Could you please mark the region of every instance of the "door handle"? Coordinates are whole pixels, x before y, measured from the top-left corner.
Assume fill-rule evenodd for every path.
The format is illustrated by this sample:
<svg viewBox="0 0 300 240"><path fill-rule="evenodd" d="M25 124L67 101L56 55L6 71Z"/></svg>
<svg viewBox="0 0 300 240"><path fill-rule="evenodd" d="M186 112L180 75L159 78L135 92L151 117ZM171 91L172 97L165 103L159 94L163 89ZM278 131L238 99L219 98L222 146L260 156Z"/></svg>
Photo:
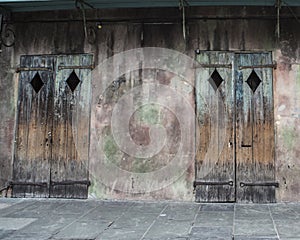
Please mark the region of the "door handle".
<svg viewBox="0 0 300 240"><path fill-rule="evenodd" d="M253 145L241 144L241 147L246 148L251 148L252 146Z"/></svg>
<svg viewBox="0 0 300 240"><path fill-rule="evenodd" d="M250 144L244 144L242 140L241 145L241 147L245 148L249 148L253 146Z"/></svg>

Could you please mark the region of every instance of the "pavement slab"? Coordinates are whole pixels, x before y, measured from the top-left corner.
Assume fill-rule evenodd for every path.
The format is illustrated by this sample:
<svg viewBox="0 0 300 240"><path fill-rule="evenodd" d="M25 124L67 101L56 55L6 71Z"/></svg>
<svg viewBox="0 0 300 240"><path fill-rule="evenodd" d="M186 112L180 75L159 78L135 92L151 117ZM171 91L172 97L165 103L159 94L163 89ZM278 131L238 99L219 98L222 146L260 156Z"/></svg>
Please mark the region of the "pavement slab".
<svg viewBox="0 0 300 240"><path fill-rule="evenodd" d="M18 230L33 222L37 220L36 218L15 218L1 217L0 220L0 229L3 230Z"/></svg>
<svg viewBox="0 0 300 240"><path fill-rule="evenodd" d="M0 239L9 240L52 240L85 240L90 239L99 240L205 240L213 239L218 240L300 240L300 203L258 204L240 204L236 203L224 204L202 204L189 202L151 201L120 201L96 200L90 199L86 200L42 199L18 199L0 198Z"/></svg>

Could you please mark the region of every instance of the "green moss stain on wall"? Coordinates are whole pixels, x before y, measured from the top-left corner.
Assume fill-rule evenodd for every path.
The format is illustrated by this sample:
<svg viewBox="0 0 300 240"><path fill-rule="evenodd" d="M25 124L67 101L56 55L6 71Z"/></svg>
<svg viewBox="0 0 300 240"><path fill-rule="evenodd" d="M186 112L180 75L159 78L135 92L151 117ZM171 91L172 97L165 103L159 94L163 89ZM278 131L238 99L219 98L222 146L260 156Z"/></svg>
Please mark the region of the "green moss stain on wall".
<svg viewBox="0 0 300 240"><path fill-rule="evenodd" d="M107 161L112 162L110 163L118 164L121 158L121 154L122 154L119 150L119 148L114 140L113 135L108 135L104 137L104 153Z"/></svg>
<svg viewBox="0 0 300 240"><path fill-rule="evenodd" d="M109 136L105 136L104 141L104 151L106 156L114 156L116 155L118 150L117 147L116 143L115 142L112 135L107 135Z"/></svg>
<svg viewBox="0 0 300 240"><path fill-rule="evenodd" d="M150 172L154 170L153 168L151 159L147 159L137 158L133 161L132 167L132 171L134 172L141 173L145 173Z"/></svg>
<svg viewBox="0 0 300 240"><path fill-rule="evenodd" d="M293 149L297 139L297 133L293 127L287 127L283 129L282 138L283 138L283 142L286 147L288 150L292 150Z"/></svg>
<svg viewBox="0 0 300 240"><path fill-rule="evenodd" d="M91 185L89 189L89 198L98 198L105 199L106 197L105 188L101 187L98 181L100 179L95 179L92 175L91 177Z"/></svg>
<svg viewBox="0 0 300 240"><path fill-rule="evenodd" d="M160 111L159 106L158 106L154 104L148 104L139 108L136 112L137 116L137 120L142 123L153 125L155 124L159 124L160 122Z"/></svg>

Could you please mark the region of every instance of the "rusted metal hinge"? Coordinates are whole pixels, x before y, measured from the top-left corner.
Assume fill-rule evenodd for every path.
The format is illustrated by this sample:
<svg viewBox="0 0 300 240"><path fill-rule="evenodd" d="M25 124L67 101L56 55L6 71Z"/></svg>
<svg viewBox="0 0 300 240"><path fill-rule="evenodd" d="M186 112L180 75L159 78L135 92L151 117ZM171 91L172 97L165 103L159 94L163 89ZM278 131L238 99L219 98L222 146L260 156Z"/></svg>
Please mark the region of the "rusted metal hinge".
<svg viewBox="0 0 300 240"><path fill-rule="evenodd" d="M203 64L199 63L199 65L198 63L192 67L195 68L227 68L231 69L232 68L232 64Z"/></svg>
<svg viewBox="0 0 300 240"><path fill-rule="evenodd" d="M62 185L71 185L80 184L90 186L91 184L91 182L89 181L63 181L59 182L51 181L51 185L53 186Z"/></svg>
<svg viewBox="0 0 300 240"><path fill-rule="evenodd" d="M45 182L24 182L13 181L9 182L10 186L18 185L27 186L36 186L47 187L48 184Z"/></svg>
<svg viewBox="0 0 300 240"><path fill-rule="evenodd" d="M58 70L71 69L89 69L93 70L94 69L94 65L82 66L66 66L60 65L59 67L58 65Z"/></svg>
<svg viewBox="0 0 300 240"><path fill-rule="evenodd" d="M273 187L272 186L277 188L279 187L279 183L277 182L240 182L240 187L255 186L269 186Z"/></svg>
<svg viewBox="0 0 300 240"><path fill-rule="evenodd" d="M245 66L239 66L239 70L246 69L262 68L271 68L276 69L277 67L277 62L275 61L274 60L272 64L253 65Z"/></svg>
<svg viewBox="0 0 300 240"><path fill-rule="evenodd" d="M26 67L20 67L16 69L17 74L18 73L22 71L48 71L52 72L53 70L51 68L41 67L28 68Z"/></svg>
<svg viewBox="0 0 300 240"><path fill-rule="evenodd" d="M219 186L223 185L226 185L233 186L233 181L225 181L215 182L211 182L203 181L195 180L193 184L194 188L197 186L202 185L211 185L216 186L221 185Z"/></svg>

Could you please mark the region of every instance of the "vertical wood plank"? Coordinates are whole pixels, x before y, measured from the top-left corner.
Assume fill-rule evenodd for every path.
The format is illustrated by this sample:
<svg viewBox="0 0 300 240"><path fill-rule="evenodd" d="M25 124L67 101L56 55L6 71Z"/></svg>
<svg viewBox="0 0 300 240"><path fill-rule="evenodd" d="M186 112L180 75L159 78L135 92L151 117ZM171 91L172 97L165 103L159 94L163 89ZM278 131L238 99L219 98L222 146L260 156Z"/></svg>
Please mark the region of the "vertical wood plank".
<svg viewBox="0 0 300 240"><path fill-rule="evenodd" d="M231 68L213 67L200 68L196 70L196 104L198 131L199 139L196 139L197 148L196 159L196 181L204 182L208 182L208 185L200 185L196 187L196 201L203 202L230 202L235 201L235 176L234 153L234 131L233 127L234 97L234 82L232 79L232 72ZM233 53L207 51L203 51L195 57L200 64L232 64L233 58ZM213 87L209 81L211 74L216 70L224 80L217 89ZM232 186L222 183L232 181ZM218 185L209 185L209 183L216 183Z"/></svg>
<svg viewBox="0 0 300 240"><path fill-rule="evenodd" d="M237 149L236 153L237 169L237 182L255 183L274 182L275 178L274 139L274 127L273 104L272 68L264 68L254 69L255 72L262 81L254 92L250 88L246 81L253 70L251 69L244 69L236 71L237 85L236 93L237 99L237 111L236 115L237 121ZM241 201L252 202L275 202L275 188L272 186L246 186L242 187L238 183L237 196ZM247 66L272 64L271 53L257 53L255 54L238 54L236 57L236 66Z"/></svg>
<svg viewBox="0 0 300 240"><path fill-rule="evenodd" d="M82 66L88 66L92 65L92 55L86 54L78 55L63 55L57 57L56 66L55 93L54 102L55 110L53 140L53 152L51 164L51 197L74 198L87 198L88 194L88 187L86 183L73 184L74 181L88 181L89 135L90 122L91 78L91 69L59 69L60 66L67 67ZM80 81L74 91L71 90L66 81L73 71Z"/></svg>
<svg viewBox="0 0 300 240"><path fill-rule="evenodd" d="M17 117L16 138L16 144L14 156L13 173L13 197L48 197L49 169L49 160L51 157L51 144L47 133L52 131L52 118L53 104L52 100L53 94L53 72L47 71L23 71L20 73L19 84L18 109ZM53 56L22 56L20 67L29 68L52 68L53 64ZM30 83L37 73L39 75L44 84L38 92L35 91ZM33 185L41 183L44 185Z"/></svg>

